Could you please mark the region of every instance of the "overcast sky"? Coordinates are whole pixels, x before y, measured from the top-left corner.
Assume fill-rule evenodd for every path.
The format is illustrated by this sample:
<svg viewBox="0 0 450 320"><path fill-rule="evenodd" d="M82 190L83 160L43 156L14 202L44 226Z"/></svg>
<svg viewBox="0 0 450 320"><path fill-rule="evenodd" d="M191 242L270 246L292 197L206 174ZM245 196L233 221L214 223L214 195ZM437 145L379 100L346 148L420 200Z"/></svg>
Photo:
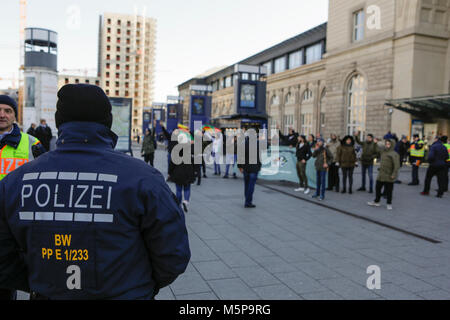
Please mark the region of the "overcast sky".
<svg viewBox="0 0 450 320"><path fill-rule="evenodd" d="M177 94L177 85L209 69L219 66L230 65L327 21L328 11L328 0L153 0L68 0L28 0L27 15L27 27L36 27L47 28L58 32L59 39L58 70L91 68L94 74L97 67L99 15L106 12L134 14L135 6L141 14L146 6L147 16L157 19L156 69L155 78L155 101L165 102L166 96ZM0 10L3 14L0 20L0 78L11 78L17 75L19 64L19 0L0 0ZM10 81L0 81L0 88L4 89L11 85ZM81 13L78 20L76 12Z"/></svg>

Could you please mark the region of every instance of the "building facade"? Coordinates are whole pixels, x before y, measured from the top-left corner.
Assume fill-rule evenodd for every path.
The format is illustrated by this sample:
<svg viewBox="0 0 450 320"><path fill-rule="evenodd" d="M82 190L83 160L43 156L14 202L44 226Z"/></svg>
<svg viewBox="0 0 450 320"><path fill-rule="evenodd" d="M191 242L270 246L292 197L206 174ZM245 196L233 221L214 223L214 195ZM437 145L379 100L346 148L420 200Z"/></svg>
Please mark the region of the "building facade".
<svg viewBox="0 0 450 320"><path fill-rule="evenodd" d="M290 127L303 134L321 134L325 136L334 133L342 137L360 131L362 135L371 133L381 138L389 131L398 135L411 136L414 121L423 122L422 132L428 140L435 134L449 134L450 97L441 97L450 91L450 57L449 26L450 2L438 0L368 0L364 1L334 0L329 2L329 17L328 22L237 63L264 66L268 67L266 109L270 125L286 133ZM233 70L232 65L206 77L191 79L179 87L180 95L189 95L186 83L198 83L213 86L213 117L229 114L234 103ZM424 109L411 111L401 105L414 105L412 99L424 96L420 105L427 107L427 114Z"/></svg>
<svg viewBox="0 0 450 320"><path fill-rule="evenodd" d="M133 98L132 125L132 135L142 134L143 108L152 105L154 92L156 29L156 19L135 15L128 15L107 13L100 17L99 32L99 40L98 75L101 86L109 97L116 97Z"/></svg>
<svg viewBox="0 0 450 320"><path fill-rule="evenodd" d="M58 77L58 90L62 87L67 84L89 84L94 85L101 86L101 80L99 77L89 76L67 75L69 74L59 74Z"/></svg>

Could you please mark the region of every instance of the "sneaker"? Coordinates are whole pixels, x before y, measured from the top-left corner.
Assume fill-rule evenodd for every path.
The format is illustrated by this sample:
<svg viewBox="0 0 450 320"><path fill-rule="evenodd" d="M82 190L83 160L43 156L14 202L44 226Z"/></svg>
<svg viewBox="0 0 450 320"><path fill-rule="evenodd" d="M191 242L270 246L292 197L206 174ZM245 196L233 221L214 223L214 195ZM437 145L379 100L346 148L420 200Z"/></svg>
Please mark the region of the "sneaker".
<svg viewBox="0 0 450 320"><path fill-rule="evenodd" d="M315 199L319 197L318 195L313 195L312 198Z"/></svg>
<svg viewBox="0 0 450 320"><path fill-rule="evenodd" d="M380 203L378 203L373 201L371 202L366 203L370 206L376 207L380 207Z"/></svg>
<svg viewBox="0 0 450 320"><path fill-rule="evenodd" d="M429 194L429 192L421 192L420 194L423 196L428 196Z"/></svg>
<svg viewBox="0 0 450 320"><path fill-rule="evenodd" d="M245 205L245 208L256 208L256 206L252 204L248 205Z"/></svg>
<svg viewBox="0 0 450 320"><path fill-rule="evenodd" d="M305 195L308 195L310 193L310 189L308 187L304 192Z"/></svg>
<svg viewBox="0 0 450 320"><path fill-rule="evenodd" d="M184 211L187 213L188 211L188 206L189 202L185 201L182 202L182 203Z"/></svg>
<svg viewBox="0 0 450 320"><path fill-rule="evenodd" d="M324 201L324 197L321 197L317 200L321 201Z"/></svg>
<svg viewBox="0 0 450 320"><path fill-rule="evenodd" d="M230 177L226 175L222 177L224 178L222 179L228 179Z"/></svg>
<svg viewBox="0 0 450 320"><path fill-rule="evenodd" d="M394 210L393 209L392 205L387 205L387 210L392 211L390 210Z"/></svg>
<svg viewBox="0 0 450 320"><path fill-rule="evenodd" d="M298 192L303 192L306 190L302 187L296 189L293 191Z"/></svg>
<svg viewBox="0 0 450 320"><path fill-rule="evenodd" d="M362 187L357 190L358 191L366 191L366 188Z"/></svg>

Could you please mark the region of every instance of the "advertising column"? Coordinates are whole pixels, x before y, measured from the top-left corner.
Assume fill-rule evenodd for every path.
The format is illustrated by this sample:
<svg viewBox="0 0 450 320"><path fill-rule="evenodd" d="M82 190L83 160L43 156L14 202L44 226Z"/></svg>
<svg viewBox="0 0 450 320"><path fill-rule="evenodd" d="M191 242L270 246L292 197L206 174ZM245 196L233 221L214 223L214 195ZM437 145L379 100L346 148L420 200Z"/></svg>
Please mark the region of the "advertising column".
<svg viewBox="0 0 450 320"><path fill-rule="evenodd" d="M132 105L132 99L128 98L110 98L112 109L113 121L111 130L118 136L118 141L115 150L119 151L133 155L131 144L131 137Z"/></svg>

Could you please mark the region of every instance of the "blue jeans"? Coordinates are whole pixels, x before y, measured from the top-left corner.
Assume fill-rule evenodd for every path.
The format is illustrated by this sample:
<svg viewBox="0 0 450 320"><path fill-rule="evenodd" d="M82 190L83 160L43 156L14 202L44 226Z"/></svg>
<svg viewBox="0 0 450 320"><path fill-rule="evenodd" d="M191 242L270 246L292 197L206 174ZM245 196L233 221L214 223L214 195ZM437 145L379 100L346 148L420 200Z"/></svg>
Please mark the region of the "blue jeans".
<svg viewBox="0 0 450 320"><path fill-rule="evenodd" d="M316 177L316 182L317 186L316 188L316 192L315 196L323 198L325 197L326 184L326 180L328 173L327 171L316 171L317 176Z"/></svg>
<svg viewBox="0 0 450 320"><path fill-rule="evenodd" d="M258 175L258 173L251 173L244 171L245 192L245 205L251 205L253 202L253 196L257 179Z"/></svg>
<svg viewBox="0 0 450 320"><path fill-rule="evenodd" d="M177 198L179 201L181 203L183 199L183 190L184 192L184 200L188 202L189 202L190 198L191 185L186 185L184 186L176 184L176 194Z"/></svg>
<svg viewBox="0 0 450 320"><path fill-rule="evenodd" d="M362 165L362 188L364 188L365 190L366 184L366 171L368 172L369 178L369 190L372 191L373 191L373 182L374 184L373 175L373 165L369 165L369 166Z"/></svg>

